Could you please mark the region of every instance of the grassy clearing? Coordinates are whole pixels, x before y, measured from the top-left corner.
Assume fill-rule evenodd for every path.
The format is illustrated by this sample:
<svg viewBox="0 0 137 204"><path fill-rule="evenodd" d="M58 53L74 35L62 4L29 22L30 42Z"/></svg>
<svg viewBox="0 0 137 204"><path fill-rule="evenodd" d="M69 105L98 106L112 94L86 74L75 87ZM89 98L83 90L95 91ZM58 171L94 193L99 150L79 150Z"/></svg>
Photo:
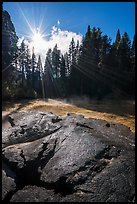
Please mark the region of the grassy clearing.
<svg viewBox="0 0 137 204"><path fill-rule="evenodd" d="M135 132L135 105L133 102L129 101L118 101L95 101L97 100L90 101L84 98L80 100L69 100L69 103L64 100L54 100L50 99L47 101L39 100L25 101L14 103L8 103L3 105L3 117L6 117L9 113L19 111L38 110L52 112L60 116L64 116L68 113L82 114L83 115L87 118L92 118L105 120L109 122L112 122L122 124L130 128L132 130L131 131Z"/></svg>

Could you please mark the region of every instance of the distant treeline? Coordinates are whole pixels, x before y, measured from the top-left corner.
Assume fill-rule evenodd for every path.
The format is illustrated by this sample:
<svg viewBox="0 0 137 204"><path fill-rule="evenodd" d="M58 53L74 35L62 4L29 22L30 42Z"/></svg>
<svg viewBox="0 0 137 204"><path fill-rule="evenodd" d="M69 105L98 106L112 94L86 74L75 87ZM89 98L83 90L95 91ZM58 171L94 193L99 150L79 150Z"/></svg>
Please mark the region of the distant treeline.
<svg viewBox="0 0 137 204"><path fill-rule="evenodd" d="M84 95L91 97L96 97L98 100L108 96L126 98L134 98L135 90L135 35L132 44L127 33L126 32L121 36L119 28L117 32L115 40L112 44L111 39L106 35L102 35L101 29L93 27L92 30L89 25L81 44L78 40L76 44L73 38L70 43L68 52L63 55L56 44L52 51L50 48L46 54L45 52L45 62L43 68L40 55L37 60L35 53L35 47L30 53L29 47L22 41L20 47L17 46L18 38L16 34L14 26L7 11L3 11L2 16L2 99L8 99L13 98L17 99L24 98L39 98L37 97L53 98L58 97L63 98L75 95L79 96Z"/></svg>

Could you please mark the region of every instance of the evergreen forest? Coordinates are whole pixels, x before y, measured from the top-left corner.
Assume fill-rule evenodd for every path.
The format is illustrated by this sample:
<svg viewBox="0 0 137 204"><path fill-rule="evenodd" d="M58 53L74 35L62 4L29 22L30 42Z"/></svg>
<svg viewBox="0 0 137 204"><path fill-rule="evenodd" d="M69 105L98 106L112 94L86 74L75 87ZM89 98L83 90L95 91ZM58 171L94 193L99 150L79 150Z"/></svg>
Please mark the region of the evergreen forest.
<svg viewBox="0 0 137 204"><path fill-rule="evenodd" d="M100 100L106 97L114 98L115 97L127 99L134 99L135 91L135 35L132 43L127 32L123 32L122 36L118 28L114 42L113 43L107 34L103 35L103 31L99 28L87 26L87 32L86 30L81 43L72 38L70 43L68 52L62 54L57 44L45 54L45 62L42 64L40 55L36 58L34 46L32 51L30 50L23 40L20 46L17 46L18 38L16 34L15 28L7 11L3 10L2 13L2 99L5 100L15 99L52 98L66 98L72 96L87 96L91 98L95 98Z"/></svg>

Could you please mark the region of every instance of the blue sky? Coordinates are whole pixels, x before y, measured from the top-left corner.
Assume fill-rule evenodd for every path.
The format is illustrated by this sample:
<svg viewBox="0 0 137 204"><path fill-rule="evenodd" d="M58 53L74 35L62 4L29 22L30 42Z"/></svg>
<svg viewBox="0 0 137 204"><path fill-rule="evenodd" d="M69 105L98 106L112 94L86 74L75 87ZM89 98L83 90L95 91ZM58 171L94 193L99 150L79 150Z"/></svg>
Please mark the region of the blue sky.
<svg viewBox="0 0 137 204"><path fill-rule="evenodd" d="M88 25L92 27L100 27L103 33L102 34L106 34L112 39L112 43L115 39L117 30L120 29L121 36L125 32L127 32L131 41L132 41L135 33L135 2L3 2L3 9L7 11L10 15L15 28L17 34L19 38L19 43L21 43L24 37L27 41L25 42L28 43L31 51L34 46L36 57L40 54L43 62L44 62L45 56L49 48L53 49L56 43L63 54L68 51L70 42L73 37L76 43L78 39L80 43L82 40L82 38L85 34L87 30ZM38 32L42 34L42 38L34 35Z"/></svg>
<svg viewBox="0 0 137 204"><path fill-rule="evenodd" d="M131 41L135 32L135 2L3 2L3 8L8 11L14 24L17 34L20 36L28 32L28 26L22 14L23 13L27 20L34 26L38 27L41 20L43 17L43 31L45 30L46 33L50 33L52 26L57 24L58 19L60 22L59 26L62 30L66 30L78 33L85 35L85 33L89 24L93 27L100 27L103 32L103 34L107 34L113 41L115 37L118 27L122 35L125 30L129 35ZM22 12L19 11L22 10Z"/></svg>

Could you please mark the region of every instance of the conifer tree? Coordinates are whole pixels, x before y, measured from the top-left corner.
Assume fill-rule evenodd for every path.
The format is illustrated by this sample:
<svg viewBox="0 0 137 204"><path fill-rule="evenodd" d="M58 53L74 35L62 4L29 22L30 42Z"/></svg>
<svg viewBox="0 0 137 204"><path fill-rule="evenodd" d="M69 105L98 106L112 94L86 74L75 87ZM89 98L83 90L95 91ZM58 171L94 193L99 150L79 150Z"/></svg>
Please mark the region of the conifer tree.
<svg viewBox="0 0 137 204"><path fill-rule="evenodd" d="M43 75L44 81L44 86L45 90L46 98L49 98L53 96L53 82L54 78L53 78L52 63L52 51L50 48L47 52L44 66L44 77Z"/></svg>
<svg viewBox="0 0 137 204"><path fill-rule="evenodd" d="M42 68L42 64L40 55L39 54L37 66L38 79L40 82L41 78Z"/></svg>
<svg viewBox="0 0 137 204"><path fill-rule="evenodd" d="M71 71L71 66L76 63L75 50L75 42L73 37L72 39L69 46L69 53L68 54L70 66L70 73Z"/></svg>
<svg viewBox="0 0 137 204"><path fill-rule="evenodd" d="M32 74L31 78L32 82L32 88L35 89L35 83L34 85L35 81L35 73L37 64L36 61L36 57L34 52L34 48L33 46L32 53L32 59L31 64Z"/></svg>
<svg viewBox="0 0 137 204"><path fill-rule="evenodd" d="M119 43L118 49L119 57L119 70L121 71L126 70L124 71L129 71L130 69L130 54L131 42L127 33L128 32L124 32L124 34L123 34Z"/></svg>
<svg viewBox="0 0 137 204"><path fill-rule="evenodd" d="M117 50L118 47L121 39L120 30L118 29L116 36L115 42L114 43Z"/></svg>
<svg viewBox="0 0 137 204"><path fill-rule="evenodd" d="M102 66L107 64L107 61L110 59L108 57L110 52L111 46L110 41L111 43L111 39L107 37L109 36L105 35L103 36L102 36L100 49L99 50L99 62L101 66L102 68Z"/></svg>
<svg viewBox="0 0 137 204"><path fill-rule="evenodd" d="M24 40L23 40L20 47L20 56L21 54L20 59L20 66L22 77L22 88L24 86L25 74L25 67L26 53L26 49L25 45Z"/></svg>
<svg viewBox="0 0 137 204"><path fill-rule="evenodd" d="M36 74L35 80L36 78L36 84L35 82L36 86L35 84L37 91L37 93L40 95L38 96L42 96L42 89L43 91L42 82L43 78L42 77L43 70L42 69L42 64L40 55L39 55L37 64L36 71L35 76Z"/></svg>
<svg viewBox="0 0 137 204"><path fill-rule="evenodd" d="M27 86L30 86L31 84L31 57L29 48L27 45L26 50L26 59L25 64L26 72Z"/></svg>
<svg viewBox="0 0 137 204"><path fill-rule="evenodd" d="M64 55L65 65L65 76L68 77L69 77L69 66L70 68L69 61L69 57L67 51Z"/></svg>
<svg viewBox="0 0 137 204"><path fill-rule="evenodd" d="M89 24L87 30L87 31L84 38L83 39L83 51L82 49L83 53L83 54L88 55L90 54L90 49L89 49L91 46L91 29Z"/></svg>
<svg viewBox="0 0 137 204"><path fill-rule="evenodd" d="M59 78L60 74L60 50L58 50L57 45L57 43L53 49L52 54L52 64L53 76L55 79Z"/></svg>
<svg viewBox="0 0 137 204"><path fill-rule="evenodd" d="M65 64L65 60L63 55L62 54L61 61L61 71L60 69L61 78L64 82L65 81L66 75Z"/></svg>
<svg viewBox="0 0 137 204"><path fill-rule="evenodd" d="M78 40L76 45L75 54L75 59L77 65L78 63L78 62L80 55L80 47L79 40Z"/></svg>
<svg viewBox="0 0 137 204"><path fill-rule="evenodd" d="M134 72L135 72L135 36L134 34L133 42L132 43L130 55L131 67L131 71Z"/></svg>

